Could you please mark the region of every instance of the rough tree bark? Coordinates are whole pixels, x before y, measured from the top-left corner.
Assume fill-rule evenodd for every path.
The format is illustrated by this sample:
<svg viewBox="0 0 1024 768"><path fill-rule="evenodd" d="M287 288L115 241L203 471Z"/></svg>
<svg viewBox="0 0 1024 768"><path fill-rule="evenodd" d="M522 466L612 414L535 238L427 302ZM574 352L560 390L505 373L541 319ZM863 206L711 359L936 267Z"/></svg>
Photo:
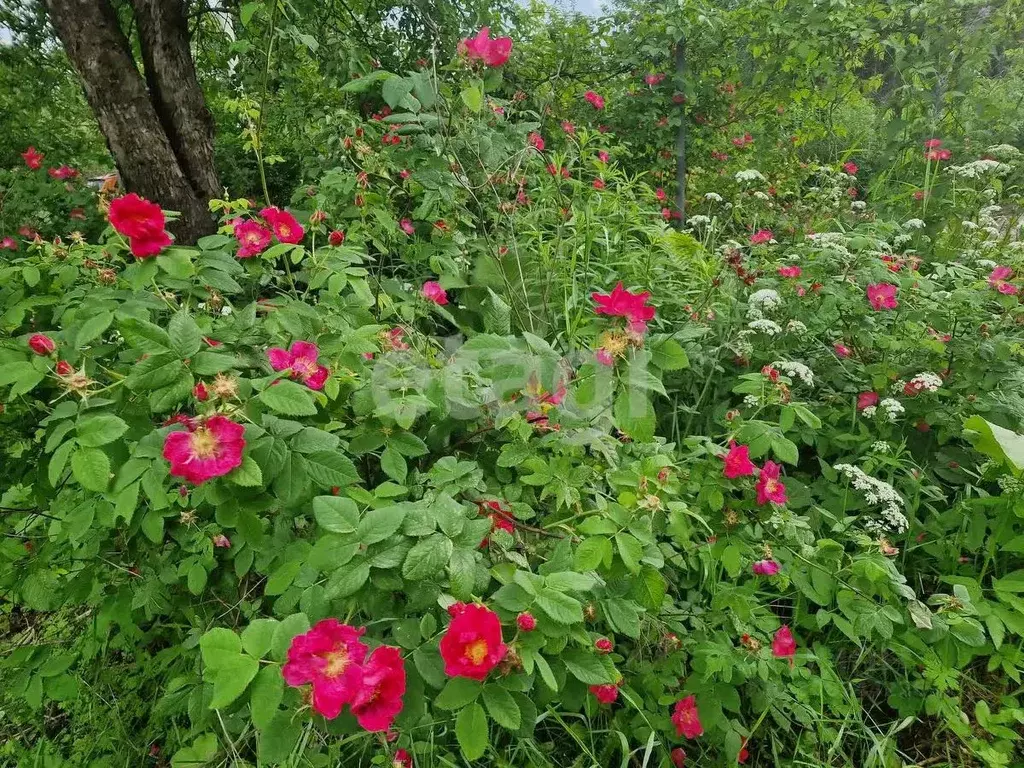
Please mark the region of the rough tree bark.
<svg viewBox="0 0 1024 768"><path fill-rule="evenodd" d="M685 101L679 104L680 121L676 138L676 171L677 175L676 206L679 213L678 227L681 231L686 225L686 186L687 166L686 143L686 110ZM676 46L675 57L677 87L682 88L684 81L684 73L686 61L685 50L685 37L681 37Z"/></svg>
<svg viewBox="0 0 1024 768"><path fill-rule="evenodd" d="M212 159L213 128L192 64L181 0L135 0L144 61L152 92L140 74L110 0L45 0L50 19L82 81L87 100L97 119L126 188L181 214L181 218L169 227L179 241L190 243L215 229L207 203L220 191Z"/></svg>

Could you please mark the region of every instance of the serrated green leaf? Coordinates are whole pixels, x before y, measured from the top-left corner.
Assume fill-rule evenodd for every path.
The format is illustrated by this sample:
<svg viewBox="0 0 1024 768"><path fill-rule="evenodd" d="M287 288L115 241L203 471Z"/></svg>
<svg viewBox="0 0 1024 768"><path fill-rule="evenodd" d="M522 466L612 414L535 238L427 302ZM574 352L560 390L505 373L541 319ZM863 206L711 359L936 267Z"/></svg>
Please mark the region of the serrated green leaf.
<svg viewBox="0 0 1024 768"><path fill-rule="evenodd" d="M463 709L459 714L456 720L456 735L461 749L466 759L471 760L479 759L485 754L489 741L487 718L483 708L479 703L473 703Z"/></svg>
<svg viewBox="0 0 1024 768"><path fill-rule="evenodd" d="M285 379L282 379L264 389L259 396L259 400L272 410L278 413L291 416L308 416L317 414L317 409L312 392L306 387Z"/></svg>

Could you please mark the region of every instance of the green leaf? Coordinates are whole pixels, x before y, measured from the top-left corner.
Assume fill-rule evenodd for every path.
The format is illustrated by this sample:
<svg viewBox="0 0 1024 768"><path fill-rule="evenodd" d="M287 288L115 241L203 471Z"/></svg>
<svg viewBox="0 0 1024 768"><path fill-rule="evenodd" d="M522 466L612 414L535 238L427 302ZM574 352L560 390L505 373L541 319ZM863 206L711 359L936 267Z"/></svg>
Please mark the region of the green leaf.
<svg viewBox="0 0 1024 768"><path fill-rule="evenodd" d="M684 369L689 366L688 356L680 344L670 338L663 341L653 343L651 349L652 363L664 371L671 371Z"/></svg>
<svg viewBox="0 0 1024 768"><path fill-rule="evenodd" d="M212 733L204 733L195 739L191 745L177 750L171 758L171 768L202 768L210 763L216 757L219 747L216 735Z"/></svg>
<svg viewBox="0 0 1024 768"><path fill-rule="evenodd" d="M456 720L456 736L463 754L467 760L475 760L480 758L485 754L489 741L487 718L483 708L479 703L473 703L462 710Z"/></svg>
<svg viewBox="0 0 1024 768"><path fill-rule="evenodd" d="M618 552L623 562L629 571L637 574L640 570L640 561L643 556L643 546L635 537L627 533L619 533L615 535L615 541Z"/></svg>
<svg viewBox="0 0 1024 768"><path fill-rule="evenodd" d="M207 583L208 575L204 567L199 563L195 561L189 569L187 576L187 586L190 592L194 595L198 595L202 593Z"/></svg>
<svg viewBox="0 0 1024 768"><path fill-rule="evenodd" d="M311 454L306 457L306 470L310 478L321 487L342 487L359 482L359 476L352 461L347 457L339 453L323 451Z"/></svg>
<svg viewBox="0 0 1024 768"><path fill-rule="evenodd" d="M76 449L76 444L74 440L70 440L60 445L54 452L50 459L47 471L48 481L52 487L56 488L62 475L72 451Z"/></svg>
<svg viewBox="0 0 1024 768"><path fill-rule="evenodd" d="M275 630L280 623L277 619L267 618L260 618L252 621L243 631L241 637L241 645L245 652L257 659L263 658L269 652Z"/></svg>
<svg viewBox="0 0 1024 768"><path fill-rule="evenodd" d="M399 483L404 483L406 478L408 469L404 457L398 451L388 447L382 453L380 457L381 469L392 479Z"/></svg>
<svg viewBox="0 0 1024 768"><path fill-rule="evenodd" d="M483 84L480 80L473 80L461 91L460 96L464 104L473 112L479 112L482 108L484 99Z"/></svg>
<svg viewBox="0 0 1024 768"><path fill-rule="evenodd" d="M605 599L601 603L610 626L614 631L632 638L638 638L640 634L640 612L632 601L617 597Z"/></svg>
<svg viewBox="0 0 1024 768"><path fill-rule="evenodd" d="M97 492L104 492L107 488L110 478L110 462L106 454L100 448L79 448L71 457L71 466L74 477L83 488Z"/></svg>
<svg viewBox="0 0 1024 768"><path fill-rule="evenodd" d="M288 616L281 620L275 629L271 645L271 655L275 660L283 661L293 638L297 635L307 632L310 627L309 618L303 613L296 613Z"/></svg>
<svg viewBox="0 0 1024 768"><path fill-rule="evenodd" d="M489 684L484 688L483 699L488 712L493 720L503 727L510 730L518 730L521 724L521 716L519 708L508 691L495 684Z"/></svg>
<svg viewBox="0 0 1024 768"><path fill-rule="evenodd" d="M180 311L171 318L168 327L168 334L173 351L182 359L189 358L200 350L202 343L202 333L193 318L186 311Z"/></svg>
<svg viewBox="0 0 1024 768"><path fill-rule="evenodd" d="M441 571L450 560L453 550L453 543L446 535L435 533L418 542L409 552L403 564L402 571L403 577L411 581L421 580L434 577Z"/></svg>
<svg viewBox="0 0 1024 768"><path fill-rule="evenodd" d="M988 421L979 416L973 416L965 420L964 427L967 432L965 436L971 441L975 449L999 461L1008 464L1014 471L1019 472L1024 469L1024 436L1018 434Z"/></svg>
<svg viewBox="0 0 1024 768"><path fill-rule="evenodd" d="M354 533L360 524L358 507L353 500L345 497L325 496L318 496L313 499L313 512L318 524L327 531L343 534Z"/></svg>
<svg viewBox="0 0 1024 768"><path fill-rule="evenodd" d="M368 546L391 536L401 527L406 515L406 508L398 505L369 510L360 522L356 532L359 541Z"/></svg>
<svg viewBox="0 0 1024 768"><path fill-rule="evenodd" d="M235 358L230 355L208 351L200 351L192 357L189 366L191 371L196 375L205 376L217 374L234 367L237 363Z"/></svg>
<svg viewBox="0 0 1024 768"><path fill-rule="evenodd" d="M471 598L476 578L476 555L473 550L462 548L454 549L448 565L451 591L455 597L462 600L467 600Z"/></svg>
<svg viewBox="0 0 1024 768"><path fill-rule="evenodd" d="M330 600L348 597L355 593L365 584L369 577L370 569L369 563L365 561L357 563L351 561L346 565L339 568L332 574L325 587L325 597Z"/></svg>
<svg viewBox="0 0 1024 768"><path fill-rule="evenodd" d="M79 443L84 446L95 447L107 444L117 439L127 431L128 427L127 423L116 415L103 413L85 417L76 424L76 434Z"/></svg>
<svg viewBox="0 0 1024 768"><path fill-rule="evenodd" d="M570 649L562 653L561 659L570 673L584 684L593 685L609 683L613 682L609 673L602 660L592 653L578 649Z"/></svg>
<svg viewBox="0 0 1024 768"><path fill-rule="evenodd" d="M726 547L721 556L721 562L727 574L732 578L736 578L740 573L742 569L741 562L741 550L735 545L731 544Z"/></svg>
<svg viewBox="0 0 1024 768"><path fill-rule="evenodd" d="M656 425L656 417L653 406L640 389L626 388L616 398L614 405L613 412L615 423L619 430L636 442L648 442L653 439Z"/></svg>
<svg viewBox="0 0 1024 768"><path fill-rule="evenodd" d="M220 709L226 707L234 701L242 694L259 671L259 662L248 655L238 654L230 657L226 656L219 659L213 675L214 692L208 707L212 709Z"/></svg>
<svg viewBox="0 0 1024 768"><path fill-rule="evenodd" d="M782 461L795 466L799 461L799 450L796 444L787 438L783 437L776 437L771 440L772 449L775 455Z"/></svg>
<svg viewBox="0 0 1024 768"><path fill-rule="evenodd" d="M281 669L276 665L268 665L259 670L254 680L250 694L250 711L253 724L260 729L267 728L273 720L276 715L284 693L284 683L281 673Z"/></svg>
<svg viewBox="0 0 1024 768"><path fill-rule="evenodd" d="M171 355L155 355L140 361L133 366L125 382L129 389L136 392L148 392L171 384L179 379L183 369L183 364L181 360Z"/></svg>
<svg viewBox="0 0 1024 768"><path fill-rule="evenodd" d="M259 399L269 408L278 413L291 416L311 416L318 412L312 392L306 387L284 378L269 386L261 392Z"/></svg>
<svg viewBox="0 0 1024 768"><path fill-rule="evenodd" d="M245 487L256 487L261 486L263 482L262 471L260 467L251 456L245 455L241 465L227 475L227 479L234 484Z"/></svg>
<svg viewBox="0 0 1024 768"><path fill-rule="evenodd" d="M396 76L392 76L385 81L382 88L382 98L392 109L396 108L402 101L405 96L411 92L413 84L409 79Z"/></svg>
<svg viewBox="0 0 1024 768"><path fill-rule="evenodd" d="M577 548L574 558L574 564L576 568L582 571L594 570L611 557L612 549L610 540L603 536L592 536L582 541Z"/></svg>
<svg viewBox="0 0 1024 768"><path fill-rule="evenodd" d="M113 320L113 312L100 312L85 319L75 335L75 346L80 348L88 344L103 334L111 324Z"/></svg>
<svg viewBox="0 0 1024 768"><path fill-rule="evenodd" d="M536 597L536 605L553 620L561 624L581 623L583 619L582 605L578 600L555 590L548 588L543 588Z"/></svg>
<svg viewBox="0 0 1024 768"><path fill-rule="evenodd" d="M302 561L296 560L290 560L277 567L270 575L267 580L264 590L265 594L272 596L281 595L289 588L303 566Z"/></svg>
<svg viewBox="0 0 1024 768"><path fill-rule="evenodd" d="M633 580L631 594L643 607L652 612L656 612L660 609L667 590L667 585L665 579L657 569L645 565L637 578Z"/></svg>
<svg viewBox="0 0 1024 768"><path fill-rule="evenodd" d="M483 690L482 684L478 681L463 677L454 677L449 679L434 701L435 706L443 710L453 711L459 709L476 700Z"/></svg>

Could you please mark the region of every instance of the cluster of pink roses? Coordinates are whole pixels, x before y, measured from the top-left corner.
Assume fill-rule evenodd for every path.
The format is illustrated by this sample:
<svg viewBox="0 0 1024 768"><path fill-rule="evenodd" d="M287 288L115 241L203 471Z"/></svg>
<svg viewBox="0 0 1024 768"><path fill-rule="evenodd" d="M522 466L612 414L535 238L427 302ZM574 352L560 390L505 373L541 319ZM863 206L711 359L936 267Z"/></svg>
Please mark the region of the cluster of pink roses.
<svg viewBox="0 0 1024 768"><path fill-rule="evenodd" d="M305 236L305 229L292 214L274 206L261 209L260 216L264 223L253 219L239 219L234 222L234 235L239 245L238 258L250 258L264 252L275 237L280 243L299 244Z"/></svg>
<svg viewBox="0 0 1024 768"><path fill-rule="evenodd" d="M780 479L781 466L770 460L766 460L763 466L760 470L758 480L755 487L757 494L757 504L762 505L770 503L781 505L787 503L787 498L785 486ZM728 452L722 456L724 462L723 473L724 477L731 479L753 475L757 469L756 465L749 459L749 447L745 445L737 445L734 441L730 443Z"/></svg>
<svg viewBox="0 0 1024 768"><path fill-rule="evenodd" d="M135 193L130 193L111 201L108 214L111 225L120 234L128 238L131 252L137 258L145 258L157 255L173 242L165 230L166 222L164 214L160 206L141 197Z"/></svg>

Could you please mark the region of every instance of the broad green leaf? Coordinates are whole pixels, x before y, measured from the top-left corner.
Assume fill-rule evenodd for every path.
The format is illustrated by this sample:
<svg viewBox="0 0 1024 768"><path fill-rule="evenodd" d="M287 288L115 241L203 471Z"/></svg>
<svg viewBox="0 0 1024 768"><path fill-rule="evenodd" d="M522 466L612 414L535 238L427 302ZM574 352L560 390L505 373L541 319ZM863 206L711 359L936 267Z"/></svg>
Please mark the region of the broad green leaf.
<svg viewBox="0 0 1024 768"><path fill-rule="evenodd" d="M568 624L579 623L583 621L582 605L578 600L555 590L549 588L545 588L540 591L535 599L538 607L553 620L561 624Z"/></svg>
<svg viewBox="0 0 1024 768"><path fill-rule="evenodd" d="M367 512L359 523L356 534L360 542L368 546L391 536L401 527L406 515L406 509L401 506L396 505L376 509L372 509Z"/></svg>
<svg viewBox="0 0 1024 768"><path fill-rule="evenodd" d="M128 429L127 423L116 415L104 413L85 417L78 421L76 428L76 436L79 443L84 446L96 447L110 443L122 436Z"/></svg>
<svg viewBox="0 0 1024 768"><path fill-rule="evenodd" d="M318 524L327 531L341 534L354 533L360 525L359 512L356 503L351 499L345 497L327 496L318 496L313 499L313 512Z"/></svg>
<svg viewBox="0 0 1024 768"><path fill-rule="evenodd" d="M453 551L453 542L446 536L438 532L420 540L409 552L403 564L402 573L407 580L414 581L435 577L446 566L450 559Z"/></svg>
<svg viewBox="0 0 1024 768"><path fill-rule="evenodd" d="M336 452L319 452L305 456L306 471L311 479L321 487L342 487L359 482L359 476L352 461L346 456Z"/></svg>
<svg viewBox="0 0 1024 768"><path fill-rule="evenodd" d="M103 334L111 324L114 316L112 312L101 312L87 317L78 329L75 335L75 346L80 348L85 346Z"/></svg>
<svg viewBox="0 0 1024 768"><path fill-rule="evenodd" d="M168 334L173 351L182 359L189 358L199 352L202 345L202 334L197 324L190 314L184 311L179 311L171 319L168 326Z"/></svg>
<svg viewBox="0 0 1024 768"><path fill-rule="evenodd" d="M488 724L486 715L482 706L478 703L473 703L463 709L456 719L456 736L464 756L468 760L475 760L480 758L485 754L489 741Z"/></svg>
<svg viewBox="0 0 1024 768"><path fill-rule="evenodd" d="M250 712L253 723L259 729L267 728L271 723L276 715L284 693L284 681L281 674L281 669L276 665L268 665L261 668L254 679L250 694Z"/></svg>
<svg viewBox="0 0 1024 768"><path fill-rule="evenodd" d="M643 556L643 545L633 535L626 533L619 533L615 535L615 541L618 552L623 562L629 571L633 573L638 573L641 567L640 562Z"/></svg>
<svg viewBox="0 0 1024 768"><path fill-rule="evenodd" d="M599 657L591 652L580 649L571 649L562 652L561 659L570 673L579 680L588 685L604 684L613 682L608 669Z"/></svg>
<svg viewBox="0 0 1024 768"><path fill-rule="evenodd" d="M434 701L435 706L443 710L453 711L459 709L476 700L480 695L483 689L482 684L478 681L463 677L454 677L449 679Z"/></svg>
<svg viewBox="0 0 1024 768"><path fill-rule="evenodd" d="M508 691L495 684L488 684L483 691L483 700L491 719L503 727L510 730L518 730L521 724L521 715L518 706Z"/></svg>
<svg viewBox="0 0 1024 768"><path fill-rule="evenodd" d="M80 448L71 456L71 466L73 475L82 487L88 490L99 492L104 492L109 484L111 471L109 459L103 451L97 448Z"/></svg>
<svg viewBox="0 0 1024 768"><path fill-rule="evenodd" d="M278 413L291 416L311 416L318 412L312 392L306 387L286 379L282 379L270 385L260 393L259 400L272 410Z"/></svg>

